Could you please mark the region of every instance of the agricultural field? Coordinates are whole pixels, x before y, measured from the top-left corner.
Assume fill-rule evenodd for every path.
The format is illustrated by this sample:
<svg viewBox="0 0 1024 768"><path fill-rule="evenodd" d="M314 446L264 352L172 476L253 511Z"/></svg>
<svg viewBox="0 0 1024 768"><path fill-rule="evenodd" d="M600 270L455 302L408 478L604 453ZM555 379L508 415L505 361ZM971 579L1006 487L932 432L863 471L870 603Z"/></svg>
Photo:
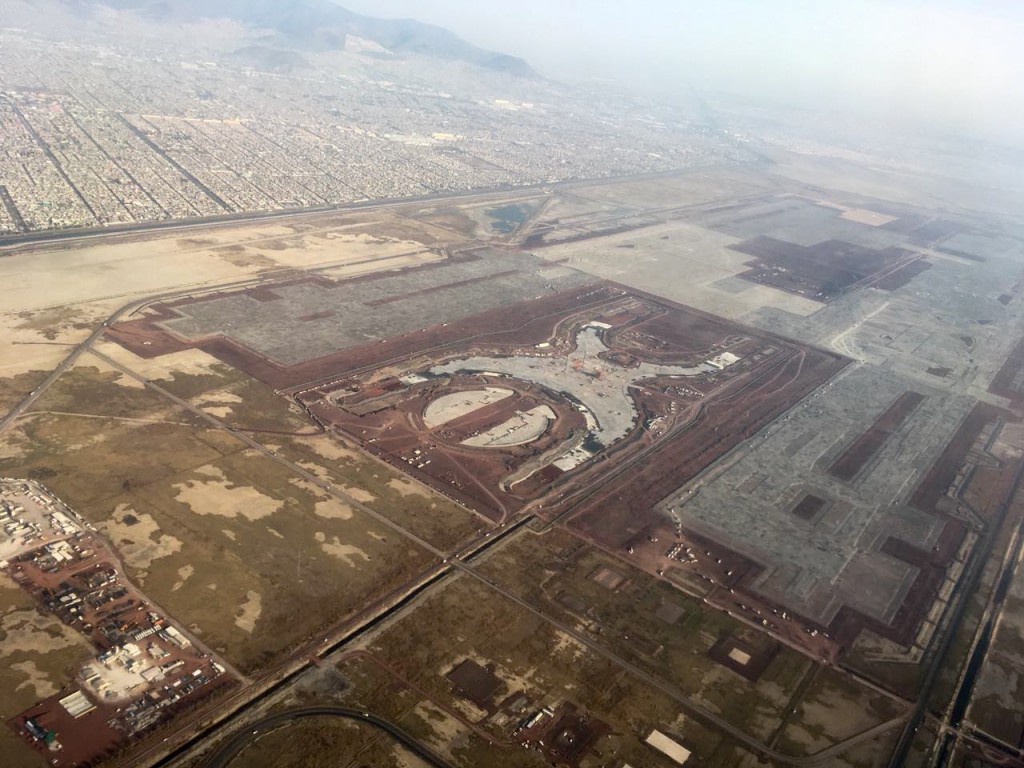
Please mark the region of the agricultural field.
<svg viewBox="0 0 1024 768"><path fill-rule="evenodd" d="M7 440L17 453L0 463L0 474L40 479L102 531L120 551L130 578L220 653L241 667L252 671L279 659L282 653L309 639L430 566L432 557L258 451L147 390L116 384L117 373L101 374L88 367L72 370L38 413L24 417ZM81 414L64 412L70 391ZM275 632L262 632L260 626L277 626Z"/></svg>
<svg viewBox="0 0 1024 768"><path fill-rule="evenodd" d="M50 296L18 292L0 320L0 411L17 410L0 437L0 476L38 479L95 528L133 588L230 667L233 691L136 745L148 761L158 760L165 735L183 747L172 766L204 766L194 726L229 698L241 708L209 744L268 713L325 703L373 713L401 727L454 765L666 768L668 759L644 742L657 729L692 751L691 765L730 768L815 762L846 768L885 766L920 697L933 717L944 718L976 639L997 625L972 699L969 720L998 739L1020 740L1022 725L1011 713L1018 661L1020 594L998 590L1022 510L1014 494L1024 449L1019 410L1023 279L1012 231L991 220L797 182L790 164L774 175L735 168L311 216L164 236L118 235L103 250L90 243L0 258L0 280L41 280L29 256L47 255L55 277ZM68 686L91 649L6 581L0 591L5 720ZM367 765L421 767L388 737L345 720L309 719L255 735L231 765ZM50 386L42 380L95 329L98 334ZM29 766L33 759L7 728L1 746ZM907 758L924 764L928 748L919 738Z"/></svg>
<svg viewBox="0 0 1024 768"><path fill-rule="evenodd" d="M599 766L614 757L638 766L662 764L642 741L653 727L669 729L712 764L731 764L737 753L729 741L684 716L675 702L511 601L494 594L480 583L462 576L450 586L423 601L418 610L367 642L361 652L339 663L338 668L353 685L345 699L384 715L448 756L456 765L537 766L546 764L541 755L518 744L514 735L519 721L546 706L556 710L566 702L587 713L587 723L605 723L610 728L577 763L582 767ZM490 670L502 682L487 702L472 702L454 689L447 677L455 666L468 659ZM438 629L431 631L416 617L419 610L437 622ZM729 763L718 761L727 755Z"/></svg>

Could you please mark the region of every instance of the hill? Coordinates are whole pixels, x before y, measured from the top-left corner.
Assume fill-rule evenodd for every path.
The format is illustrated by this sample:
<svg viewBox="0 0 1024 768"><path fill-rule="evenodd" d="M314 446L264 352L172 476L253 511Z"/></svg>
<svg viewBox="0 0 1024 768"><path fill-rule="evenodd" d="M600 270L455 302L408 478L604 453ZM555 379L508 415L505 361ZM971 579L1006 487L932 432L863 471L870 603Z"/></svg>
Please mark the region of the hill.
<svg viewBox="0 0 1024 768"><path fill-rule="evenodd" d="M345 49L348 38L359 38L373 42L395 55L416 54L447 60L461 61L492 70L530 78L536 74L525 61L516 57L479 48L468 43L446 29L409 19L381 19L357 14L326 0L295 0L285 3L280 0L73 0L69 4L85 14L101 6L135 11L155 22L185 23L207 19L228 19L268 33L267 43L275 48L309 53Z"/></svg>

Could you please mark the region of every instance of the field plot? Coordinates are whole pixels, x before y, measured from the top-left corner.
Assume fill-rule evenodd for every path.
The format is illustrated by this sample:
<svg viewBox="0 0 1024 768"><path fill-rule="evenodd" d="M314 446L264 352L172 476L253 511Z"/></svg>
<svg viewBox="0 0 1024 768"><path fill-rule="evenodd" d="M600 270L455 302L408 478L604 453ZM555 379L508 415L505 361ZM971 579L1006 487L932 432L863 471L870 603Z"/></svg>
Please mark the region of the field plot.
<svg viewBox="0 0 1024 768"><path fill-rule="evenodd" d="M111 379L121 386L112 392L105 391L98 393L107 399L116 393L122 399L124 389L145 390L144 383L123 373L122 368L129 370L153 382L229 427L255 435L303 435L320 433L318 427L311 423L300 408L282 399L273 389L197 349L192 349L151 359L140 358L113 342L102 342L95 346L96 355L87 356L73 372L86 368L101 371L107 379ZM89 403L88 392L64 376L46 393L45 403L55 392L66 398L63 409L80 409L82 402ZM189 417L200 423L201 416L189 413Z"/></svg>
<svg viewBox="0 0 1024 768"><path fill-rule="evenodd" d="M685 717L673 701L507 599L462 576L446 588L423 602L412 612L369 639L363 652L352 653L338 667L353 686L345 700L391 719L460 766L537 767L552 763L589 768L605 765L612 756L636 766L661 766L663 758L643 741L654 728L670 733L709 765L739 766L734 743ZM449 673L468 659L490 671L500 682L490 709L481 709L450 681ZM572 743L586 743L581 752L566 759L559 736L568 736Z"/></svg>
<svg viewBox="0 0 1024 768"><path fill-rule="evenodd" d="M522 536L480 565L482 572L551 617L583 631L597 643L679 689L751 735L767 740L781 725L788 710L794 705L802 680L813 674L819 665L737 619L709 607L699 599L683 594L669 582L631 568L628 564L574 538L566 531L554 529L542 537Z"/></svg>
<svg viewBox="0 0 1024 768"><path fill-rule="evenodd" d="M832 669L821 669L806 690L793 715L780 736L779 744L789 755L814 754L829 745L851 737L879 724L892 720L905 711L904 706L858 683L849 677ZM889 733L887 738L883 735L877 740L885 746L890 744L896 733ZM898 721L893 723L894 731L901 725ZM887 754L884 748L876 759ZM855 759L852 764L859 764Z"/></svg>
<svg viewBox="0 0 1024 768"><path fill-rule="evenodd" d="M125 388L86 368L69 373L69 386L98 386L100 391L81 400L105 408L134 399L131 419L114 417L86 418L77 414L41 413L24 417L8 437L11 456L1 461L4 474L41 478L99 528L119 549L129 578L212 647L241 668L255 669L277 660L286 651L382 596L429 565L433 558L396 537L358 510L353 510L225 432L194 425L167 412L167 401L147 390Z"/></svg>
<svg viewBox="0 0 1024 768"><path fill-rule="evenodd" d="M299 466L332 483L359 502L368 504L381 514L437 547L450 550L491 526L485 517L469 509L422 483L410 478L384 462L380 461L331 435L317 437L275 438L274 446L279 455L289 458ZM341 501L317 507L325 515L346 516L351 506Z"/></svg>
<svg viewBox="0 0 1024 768"><path fill-rule="evenodd" d="M348 719L324 717L306 719L268 733L240 753L229 765L233 768L361 768L366 765L378 768L426 768L426 764L396 745L389 737L375 729Z"/></svg>

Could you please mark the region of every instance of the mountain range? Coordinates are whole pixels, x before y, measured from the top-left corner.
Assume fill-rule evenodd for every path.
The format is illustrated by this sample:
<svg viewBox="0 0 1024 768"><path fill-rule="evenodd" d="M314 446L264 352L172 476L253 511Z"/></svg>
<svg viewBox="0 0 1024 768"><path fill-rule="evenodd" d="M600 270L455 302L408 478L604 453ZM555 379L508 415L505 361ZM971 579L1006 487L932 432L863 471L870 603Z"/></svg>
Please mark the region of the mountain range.
<svg viewBox="0 0 1024 768"><path fill-rule="evenodd" d="M410 19L381 19L355 13L327 0L64 0L78 13L88 13L99 6L134 11L157 23L186 23L208 19L228 19L267 33L264 43L275 47L310 53L346 49L346 44L353 38L374 43L382 49L381 55L417 54L453 61L460 61L492 70L530 78L536 74L524 59L479 48L463 40L449 30Z"/></svg>

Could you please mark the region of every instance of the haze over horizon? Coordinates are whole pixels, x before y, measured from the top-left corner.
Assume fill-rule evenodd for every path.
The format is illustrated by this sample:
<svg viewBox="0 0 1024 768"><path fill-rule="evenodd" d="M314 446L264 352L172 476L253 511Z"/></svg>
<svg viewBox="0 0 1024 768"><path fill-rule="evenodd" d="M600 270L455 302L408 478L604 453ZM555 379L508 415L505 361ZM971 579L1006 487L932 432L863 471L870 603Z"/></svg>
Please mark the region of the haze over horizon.
<svg viewBox="0 0 1024 768"><path fill-rule="evenodd" d="M494 3L467 4L458 0L339 0L340 4L356 12L390 18L407 17L448 28L471 43L525 58L545 76L572 81L617 83L660 98L680 99L694 89L705 95L726 95L757 103L840 111L917 127L922 126L1024 146L1024 99L1019 98L1024 77L1024 55L1018 45L1024 31L1024 6L1004 0L970 3L963 0L862 2L784 0L770 4L743 0L721 0L715 3L638 0L630 4L590 0L522 0L513 8L497 8Z"/></svg>
<svg viewBox="0 0 1024 768"><path fill-rule="evenodd" d="M0 713L0 768L630 768L987 768L1024 763L1024 130L1024 0L481 0L0 0Z"/></svg>

